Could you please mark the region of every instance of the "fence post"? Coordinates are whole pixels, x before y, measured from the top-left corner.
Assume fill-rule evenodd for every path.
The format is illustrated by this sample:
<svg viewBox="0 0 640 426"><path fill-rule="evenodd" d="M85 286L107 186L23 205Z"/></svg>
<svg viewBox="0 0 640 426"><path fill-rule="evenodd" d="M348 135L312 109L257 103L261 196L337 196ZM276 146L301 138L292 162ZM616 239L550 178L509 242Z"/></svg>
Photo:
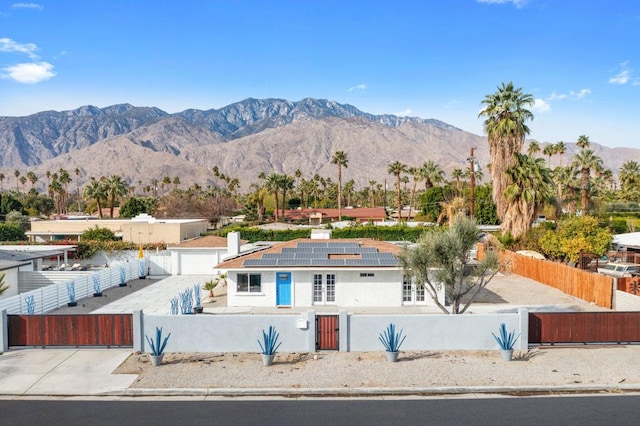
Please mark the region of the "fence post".
<svg viewBox="0 0 640 426"><path fill-rule="evenodd" d="M144 315L143 310L134 310L132 314L133 338L133 350L138 352L142 352L144 348Z"/></svg>
<svg viewBox="0 0 640 426"><path fill-rule="evenodd" d="M528 309L524 308L518 308L519 323L520 333L519 346L519 350L526 351L528 350L529 340L528 331L529 333L529 320L528 322L529 316Z"/></svg>
<svg viewBox="0 0 640 426"><path fill-rule="evenodd" d="M8 320L7 311L8 310L4 309L0 311L0 353L7 352L9 348L8 345Z"/></svg>
<svg viewBox="0 0 640 426"><path fill-rule="evenodd" d="M308 310L307 313L308 328L307 331L307 340L308 352L316 352L316 315L314 310Z"/></svg>
<svg viewBox="0 0 640 426"><path fill-rule="evenodd" d="M344 310L340 310L338 313L339 316L338 321L338 325L339 329L338 333L339 341L338 343L340 352L349 352L349 341L348 318L348 313Z"/></svg>

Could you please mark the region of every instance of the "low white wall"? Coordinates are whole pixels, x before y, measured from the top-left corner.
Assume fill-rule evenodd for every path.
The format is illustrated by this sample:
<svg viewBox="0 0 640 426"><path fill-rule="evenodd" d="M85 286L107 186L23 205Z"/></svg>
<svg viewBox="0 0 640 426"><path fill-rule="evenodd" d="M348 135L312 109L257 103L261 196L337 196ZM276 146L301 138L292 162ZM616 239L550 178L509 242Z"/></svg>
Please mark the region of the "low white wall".
<svg viewBox="0 0 640 426"><path fill-rule="evenodd" d="M315 341L309 338L309 333L315 337L315 325L306 313L296 315L172 315L167 316L149 315L143 315L142 326L144 331L142 335L155 339L155 327L162 327L164 337L171 333L165 352L260 352L258 340L262 341L262 330L268 331L269 326L274 326L279 334L279 340L282 344L278 351L285 352L315 352ZM149 345L145 338L140 339L134 337L134 350L149 352ZM299 321L306 321L307 329L298 328ZM135 346L140 340L144 340L141 349Z"/></svg>
<svg viewBox="0 0 640 426"><path fill-rule="evenodd" d="M521 314L478 315L465 314L461 315L349 315L349 351L374 351L382 349L382 345L378 338L390 323L394 324L397 331L402 330L406 338L401 350L493 350L500 349L491 333L499 334L500 324L504 322L509 332L513 330L521 336L516 343L516 349L525 349L528 345L528 330L521 330Z"/></svg>
<svg viewBox="0 0 640 426"><path fill-rule="evenodd" d="M316 335L315 320L316 312L311 310L303 314L284 315L145 315L140 311L134 312L134 350L149 352L149 346L144 336L155 337L155 327L163 327L163 337L171 333L165 351L170 352L260 352L257 340L261 338L262 331L273 325L280 334L281 352L314 352ZM500 323L505 323L508 331L514 331L519 336L514 349L528 350L528 311L521 308L518 313L477 315L469 314L453 315L348 315L345 311L340 311L339 351L384 351L378 337L391 322L407 336L400 350L499 350L498 345L491 333L499 334Z"/></svg>

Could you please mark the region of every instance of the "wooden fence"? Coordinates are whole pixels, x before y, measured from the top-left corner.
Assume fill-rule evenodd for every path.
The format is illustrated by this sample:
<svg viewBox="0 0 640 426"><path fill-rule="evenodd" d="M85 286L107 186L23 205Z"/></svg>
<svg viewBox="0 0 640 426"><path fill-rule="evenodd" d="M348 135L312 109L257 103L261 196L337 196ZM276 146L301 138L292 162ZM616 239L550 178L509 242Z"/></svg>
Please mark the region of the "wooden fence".
<svg viewBox="0 0 640 426"><path fill-rule="evenodd" d="M573 312L539 313L529 313L529 344L572 344L579 343L583 344L604 343L635 343L640 342L640 312Z"/></svg>
<svg viewBox="0 0 640 426"><path fill-rule="evenodd" d="M582 299L608 309L612 309L613 295L613 279L607 276L596 274L556 262L541 260L519 254L503 249L500 253L500 259L509 265L511 272L555 288L565 293ZM482 259L484 255L484 246L478 245L478 258Z"/></svg>
<svg viewBox="0 0 640 426"><path fill-rule="evenodd" d="M79 315L8 315L8 334L9 346L110 346L133 347L133 323L131 314L81 314Z"/></svg>

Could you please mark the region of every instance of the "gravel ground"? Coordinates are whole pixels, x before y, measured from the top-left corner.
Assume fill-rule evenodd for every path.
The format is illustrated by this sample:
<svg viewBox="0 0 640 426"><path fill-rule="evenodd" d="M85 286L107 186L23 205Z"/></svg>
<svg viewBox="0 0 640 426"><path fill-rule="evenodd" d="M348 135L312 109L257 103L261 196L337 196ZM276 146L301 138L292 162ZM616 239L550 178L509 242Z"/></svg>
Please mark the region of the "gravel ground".
<svg viewBox="0 0 640 426"><path fill-rule="evenodd" d="M640 355L640 346L608 346L602 347L542 348L516 354L512 362L503 361L498 351L401 352L398 362L389 364L383 352L348 353L344 352L297 353L277 354L273 365L268 367L262 365L261 355L257 353L223 353L165 354L163 365L153 368L146 354L137 353L128 358L114 373L121 374L139 374L138 378L131 388L212 388L327 388L331 389L387 387L425 388L442 387L517 386L601 385L618 386L640 383L640 369L635 368L635 363Z"/></svg>

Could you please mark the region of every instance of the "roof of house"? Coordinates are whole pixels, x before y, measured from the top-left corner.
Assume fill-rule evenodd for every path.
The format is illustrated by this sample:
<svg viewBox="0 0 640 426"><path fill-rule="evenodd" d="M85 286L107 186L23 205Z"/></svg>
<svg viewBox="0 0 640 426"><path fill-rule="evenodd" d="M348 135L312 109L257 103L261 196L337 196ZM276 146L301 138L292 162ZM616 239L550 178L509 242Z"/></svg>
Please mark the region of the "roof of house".
<svg viewBox="0 0 640 426"><path fill-rule="evenodd" d="M29 264L33 258L37 258L41 256L34 256L27 253L23 253L15 251L10 251L0 250L0 270L12 269L24 265Z"/></svg>
<svg viewBox="0 0 640 426"><path fill-rule="evenodd" d="M186 248L227 248L227 238L217 236L209 235L211 236L206 236L183 241L178 244L171 245L167 248L179 248L177 249ZM248 240L241 240L241 244L246 244Z"/></svg>
<svg viewBox="0 0 640 426"><path fill-rule="evenodd" d="M308 219L310 215L317 214L321 214L323 218L333 219L337 219L339 215L338 208L309 208L307 209L301 209L285 210L284 216L288 219L293 220ZM341 209L341 215L344 217L350 217L361 220L382 220L386 218L386 213L384 207L375 207L373 208L345 208Z"/></svg>
<svg viewBox="0 0 640 426"><path fill-rule="evenodd" d="M392 243L370 239L333 239L329 240L307 239L297 239L290 241L276 244L269 248L257 252L236 256L217 265L216 269L266 268L273 267L304 267L308 268L327 267L390 267L397 268L399 264L396 256L402 249L397 245Z"/></svg>

